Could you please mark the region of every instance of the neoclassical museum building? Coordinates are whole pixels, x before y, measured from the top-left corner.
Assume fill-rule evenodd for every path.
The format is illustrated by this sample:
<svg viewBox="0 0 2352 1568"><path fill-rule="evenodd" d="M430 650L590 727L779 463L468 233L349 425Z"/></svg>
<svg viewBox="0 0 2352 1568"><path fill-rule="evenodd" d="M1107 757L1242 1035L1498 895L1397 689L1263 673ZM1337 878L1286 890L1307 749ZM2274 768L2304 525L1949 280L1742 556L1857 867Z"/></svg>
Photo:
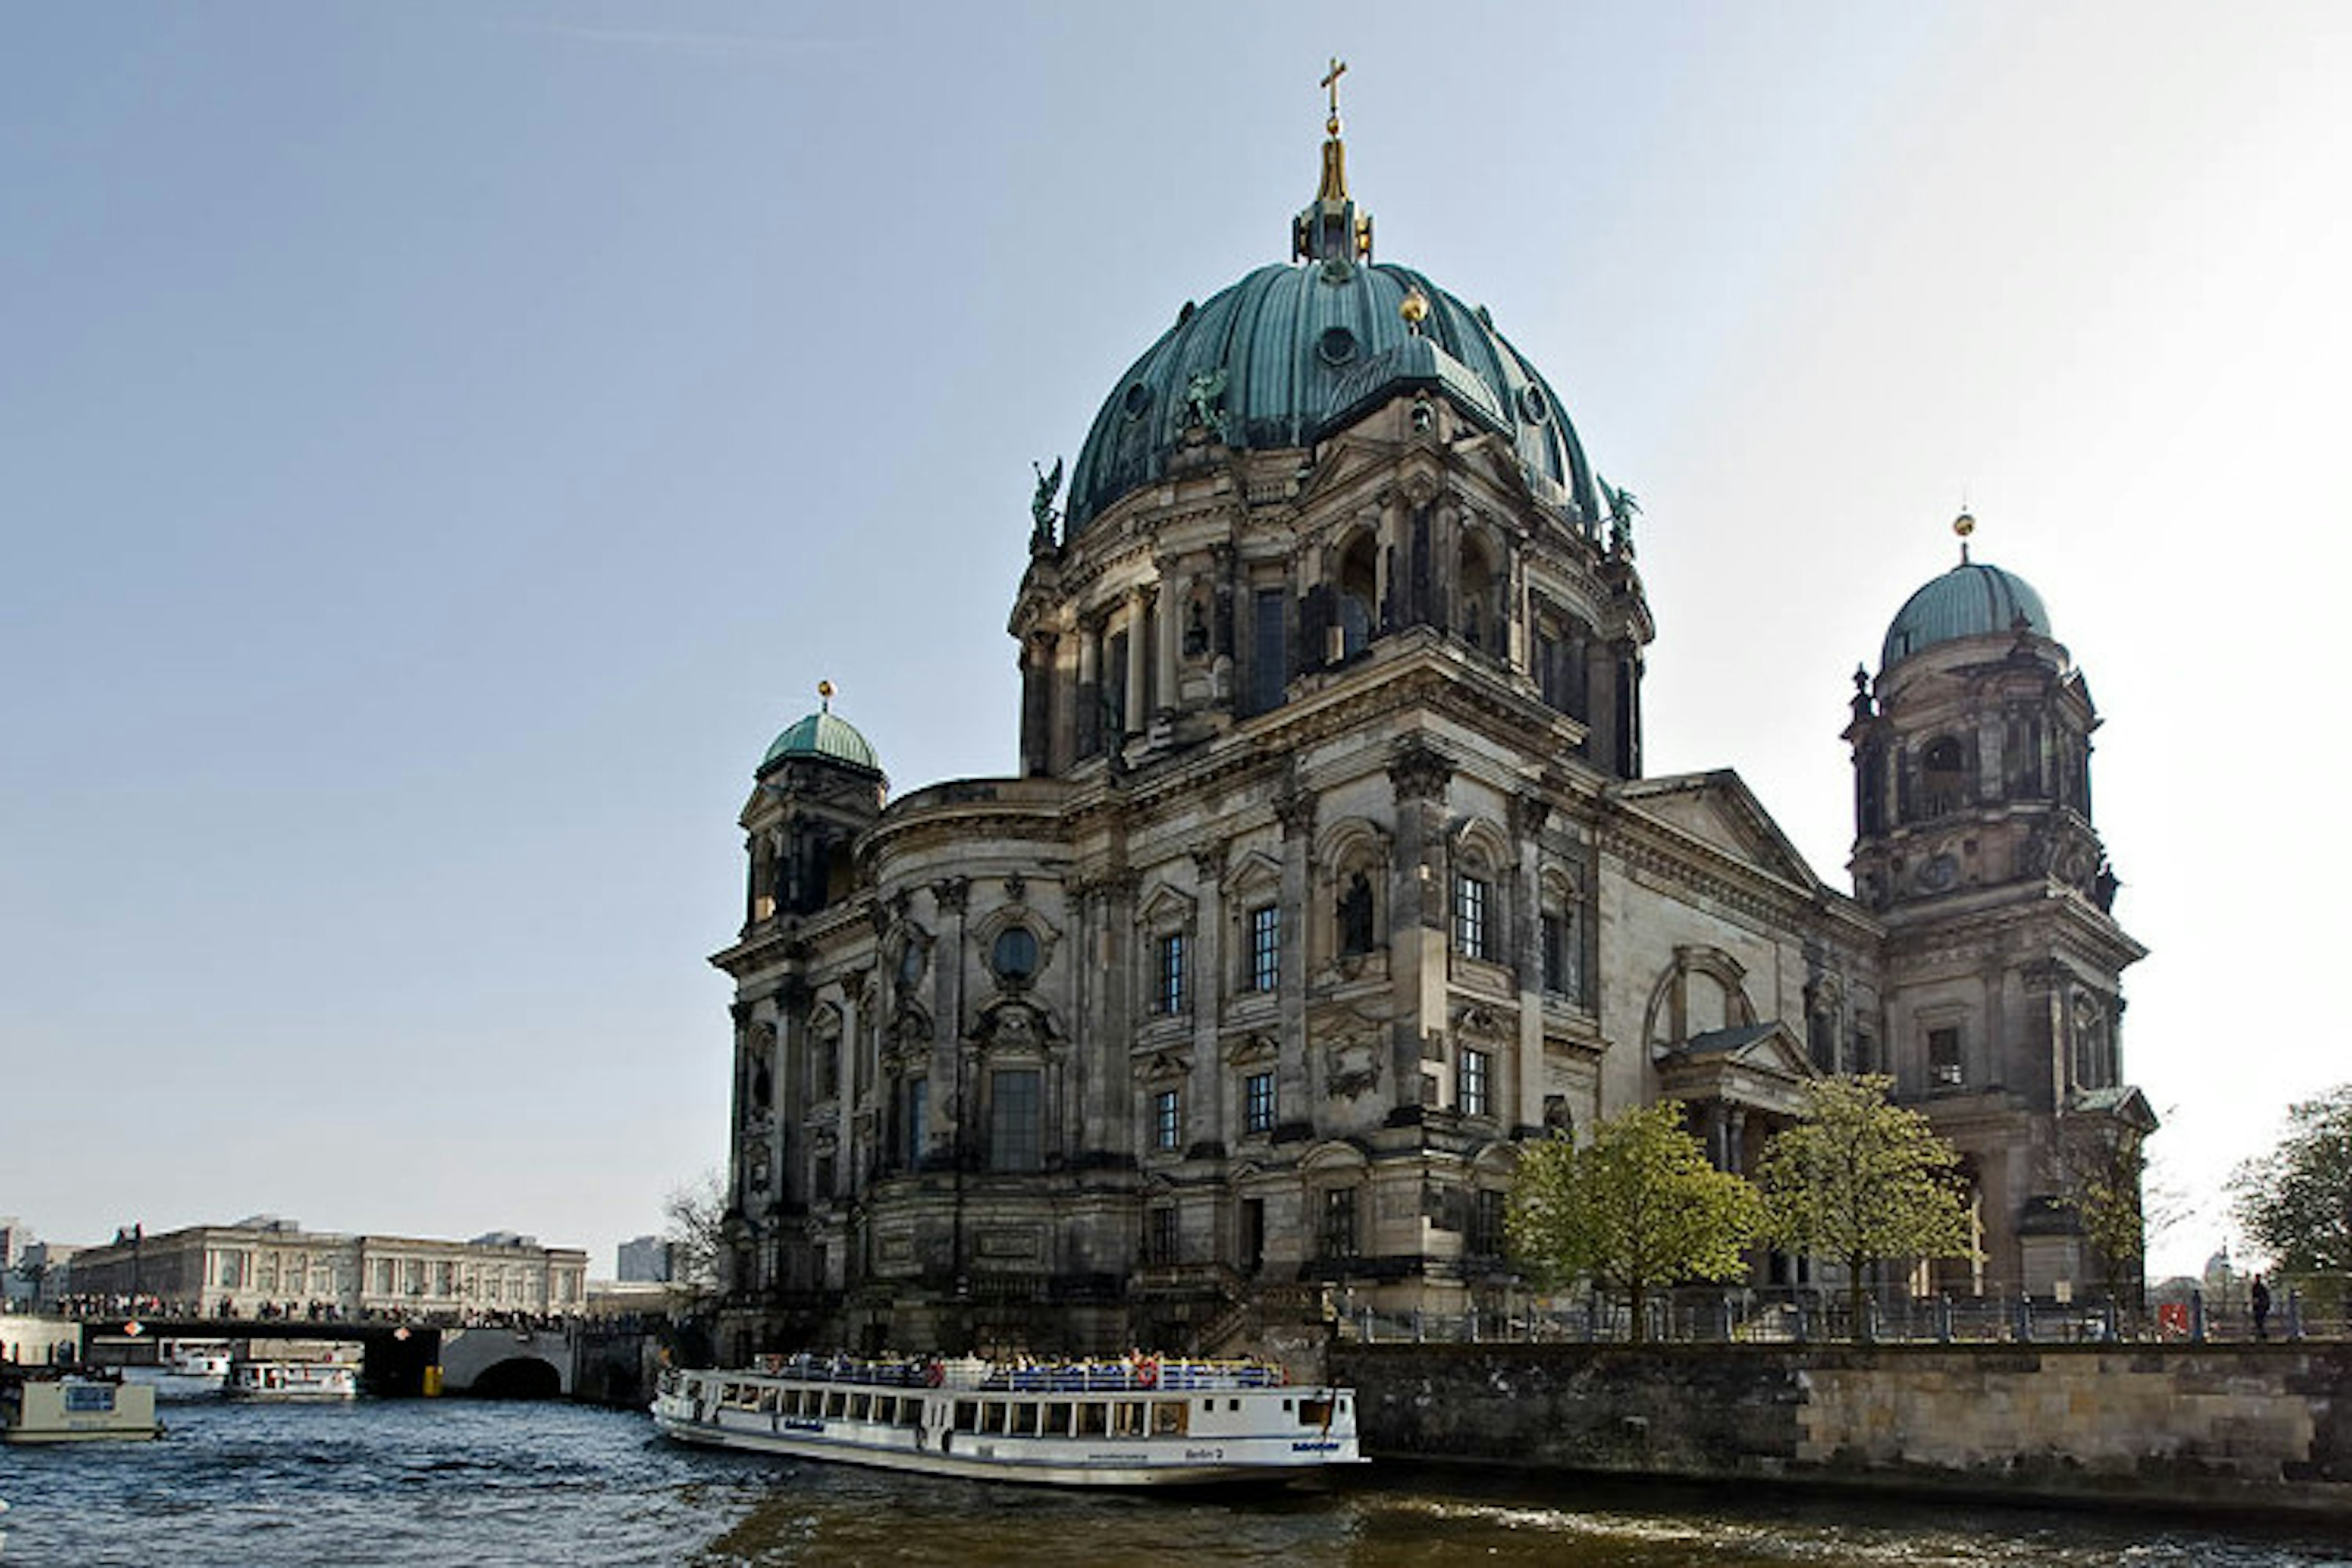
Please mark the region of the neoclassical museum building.
<svg viewBox="0 0 2352 1568"><path fill-rule="evenodd" d="M2121 1073L2119 973L2144 952L2109 914L2116 883L2091 815L2089 689L2024 580L1967 556L1902 605L1852 699L1853 892L1825 885L1733 772L1645 776L1641 681L1654 624L1633 555L1633 502L1600 480L1552 388L1488 317L1420 272L1373 258L1371 220L1349 196L1335 100L1317 196L1294 220L1289 263L1263 266L1183 312L1110 388L1067 478L1041 477L1010 625L1023 668L1019 776L942 782L890 798L877 752L828 703L775 739L741 815L750 873L740 932L712 960L736 982L721 1354L813 1344L1211 1349L1339 1300L1384 1310L1492 1309L1512 1287L1501 1215L1520 1147L1672 1096L1720 1167L1748 1169L1816 1073L1881 1072L1963 1152L1982 1252L1910 1277L1937 1290L2048 1293L2105 1278L2072 1204L2072 1150L2132 1148L2155 1121ZM1759 1289L1815 1279L1805 1259L1757 1256Z"/></svg>

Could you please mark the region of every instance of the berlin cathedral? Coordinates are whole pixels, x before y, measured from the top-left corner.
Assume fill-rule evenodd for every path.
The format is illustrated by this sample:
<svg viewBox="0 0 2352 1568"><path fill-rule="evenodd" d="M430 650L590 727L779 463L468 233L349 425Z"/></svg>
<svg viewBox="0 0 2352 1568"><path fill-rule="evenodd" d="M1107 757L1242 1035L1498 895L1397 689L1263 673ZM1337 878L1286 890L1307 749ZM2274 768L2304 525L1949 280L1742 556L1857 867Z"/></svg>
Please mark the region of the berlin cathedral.
<svg viewBox="0 0 2352 1568"><path fill-rule="evenodd" d="M1968 556L1901 605L1852 698L1854 835L1849 894L1820 879L1733 771L1646 776L1641 684L1654 624L1633 554L1634 502L1599 479L1554 391L1488 316L1412 268L1373 259L1372 220L1349 195L1335 89L1317 195L1293 221L1290 261L1261 267L1183 312L1111 387L1066 478L1041 474L1010 626L1023 670L1018 776L950 780L891 797L876 751L827 703L774 740L743 811L749 887L740 933L712 961L733 978L733 1106L720 1281L722 1355L814 1345L1090 1352L1142 1344L1211 1354L1331 1309L1495 1310L1515 1285L1501 1224L1519 1149L1670 1096L1719 1168L1748 1170L1817 1074L1880 1073L1961 1152L1980 1250L1885 1283L1968 1294L2052 1294L2108 1278L2073 1200L2072 1150L2134 1151L2156 1120L2120 1071L2120 972L2144 953L2109 914L2116 885L2091 814L2091 693L2027 582ZM1757 1254L1754 1289L1823 1282L1807 1259Z"/></svg>

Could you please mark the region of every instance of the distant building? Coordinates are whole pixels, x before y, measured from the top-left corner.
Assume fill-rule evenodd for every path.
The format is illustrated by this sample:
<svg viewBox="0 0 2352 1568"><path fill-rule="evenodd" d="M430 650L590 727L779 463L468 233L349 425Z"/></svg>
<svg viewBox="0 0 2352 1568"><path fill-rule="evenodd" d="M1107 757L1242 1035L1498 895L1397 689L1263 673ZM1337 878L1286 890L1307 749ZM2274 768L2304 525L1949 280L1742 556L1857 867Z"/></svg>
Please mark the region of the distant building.
<svg viewBox="0 0 2352 1568"><path fill-rule="evenodd" d="M460 1316L491 1313L565 1314L580 1311L585 1301L586 1253L582 1249L541 1247L534 1237L499 1231L469 1241L308 1233L293 1220L262 1215L229 1226L189 1227L156 1235L120 1235L110 1245L84 1249L74 1258L74 1289L84 1295L157 1297L167 1308L253 1317L266 1309L292 1316L393 1314Z"/></svg>
<svg viewBox="0 0 2352 1568"><path fill-rule="evenodd" d="M661 1237L648 1235L624 1242L618 1247L616 1279L620 1282L668 1282L675 1278L670 1243Z"/></svg>
<svg viewBox="0 0 2352 1568"><path fill-rule="evenodd" d="M16 1266L25 1248L32 1241L32 1233L21 1219L14 1215L0 1215L0 1269L12 1269Z"/></svg>

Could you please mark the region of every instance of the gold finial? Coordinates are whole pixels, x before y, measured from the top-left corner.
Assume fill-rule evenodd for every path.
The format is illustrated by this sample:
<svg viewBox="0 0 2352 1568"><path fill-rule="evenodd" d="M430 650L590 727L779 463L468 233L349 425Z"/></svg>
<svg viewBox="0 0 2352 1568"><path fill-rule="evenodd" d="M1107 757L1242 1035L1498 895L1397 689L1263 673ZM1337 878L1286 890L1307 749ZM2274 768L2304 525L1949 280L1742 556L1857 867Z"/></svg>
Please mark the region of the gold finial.
<svg viewBox="0 0 2352 1568"><path fill-rule="evenodd" d="M1955 520L1952 525L1953 531L1960 540L1961 564L1968 564L1969 560L1968 540L1976 529L1976 521L1965 508Z"/></svg>
<svg viewBox="0 0 2352 1568"><path fill-rule="evenodd" d="M1425 319L1431 308L1428 296L1416 285L1408 291L1399 305L1399 314L1407 325L1409 331L1415 335L1419 334L1421 324Z"/></svg>
<svg viewBox="0 0 2352 1568"><path fill-rule="evenodd" d="M1329 110L1327 124L1327 141L1323 147L1322 174L1318 195L1318 201L1345 203L1348 199L1344 166L1344 147L1340 138L1341 124L1338 106L1339 78L1347 68L1345 62L1333 56L1329 69L1320 82L1329 94Z"/></svg>
<svg viewBox="0 0 2352 1568"><path fill-rule="evenodd" d="M820 697L822 711L829 712L830 699L835 695L835 689L828 679L821 679L817 687L817 693Z"/></svg>

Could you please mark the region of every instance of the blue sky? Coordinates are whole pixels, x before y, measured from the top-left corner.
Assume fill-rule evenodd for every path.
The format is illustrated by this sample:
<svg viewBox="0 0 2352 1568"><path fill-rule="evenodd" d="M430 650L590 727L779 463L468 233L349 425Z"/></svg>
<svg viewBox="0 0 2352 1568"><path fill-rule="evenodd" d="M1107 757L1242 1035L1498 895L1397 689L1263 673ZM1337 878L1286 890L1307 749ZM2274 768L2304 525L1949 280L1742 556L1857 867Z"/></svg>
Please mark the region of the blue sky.
<svg viewBox="0 0 2352 1568"><path fill-rule="evenodd" d="M2293 1098L2348 1076L2324 1009L2352 856L2330 827L2340 708L2352 260L2352 9L2293 5L969 6L136 1L0 7L0 540L9 595L0 626L0 1038L18 1107L0 1152L0 1207L64 1242L278 1210L321 1228L464 1235L507 1226L593 1249L658 1226L661 1194L724 1157L727 987L704 963L740 918L740 809L754 761L828 677L901 788L1013 765L1017 696L1004 619L1024 559L1032 460L1075 454L1097 404L1178 310L1286 251L1288 216L1313 192L1326 57L1344 55L1351 184L1378 219L1379 248L1477 303L1547 372L1603 473L1643 497L1642 564L1660 627L1646 697L1653 770L1736 766L1828 879L1844 882L1847 681L1909 589L1946 566L1963 495L1982 522L1976 549L2038 586L2107 716L2095 767L2100 824L2126 885L2117 913L2156 952L2127 977L2126 1066L2168 1118L2159 1169L2206 1211L2158 1242L2159 1267L2196 1261L2227 1235L2215 1189Z"/></svg>

